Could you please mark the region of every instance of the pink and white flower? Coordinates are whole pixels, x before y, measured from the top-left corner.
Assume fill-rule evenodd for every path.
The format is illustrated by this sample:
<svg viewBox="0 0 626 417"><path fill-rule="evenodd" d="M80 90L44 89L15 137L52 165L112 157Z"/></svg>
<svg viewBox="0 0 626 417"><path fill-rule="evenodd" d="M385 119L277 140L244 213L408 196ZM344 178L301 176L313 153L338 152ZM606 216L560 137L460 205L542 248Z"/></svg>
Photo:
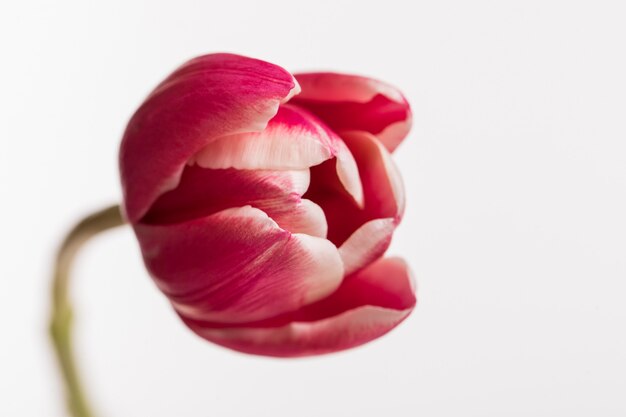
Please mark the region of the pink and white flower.
<svg viewBox="0 0 626 417"><path fill-rule="evenodd" d="M404 212L403 183L390 154L406 136L411 126L410 106L400 92L390 85L369 78L331 73L292 74L274 64L231 54L211 54L188 61L156 87L131 118L121 143L120 162L125 214L136 232L147 269L185 323L196 333L209 341L244 352L275 356L299 356L325 353L357 346L385 334L407 317L416 304L414 281L404 260L382 257Z"/></svg>

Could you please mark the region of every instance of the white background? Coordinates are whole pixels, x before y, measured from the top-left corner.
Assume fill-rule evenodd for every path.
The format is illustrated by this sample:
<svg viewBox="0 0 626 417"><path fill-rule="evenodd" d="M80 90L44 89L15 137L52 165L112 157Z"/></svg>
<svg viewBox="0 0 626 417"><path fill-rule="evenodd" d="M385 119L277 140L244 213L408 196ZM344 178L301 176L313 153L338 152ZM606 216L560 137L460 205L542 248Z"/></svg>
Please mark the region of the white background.
<svg viewBox="0 0 626 417"><path fill-rule="evenodd" d="M4 1L0 7L0 284L0 416L64 416L61 389L46 337L49 272L56 243L79 216L121 199L116 160L119 139L129 116L158 81L186 59L207 52L230 51L265 59L292 70L327 69L373 75L403 88L415 111L415 129L394 156L404 175L408 196L407 213L390 250L407 258L418 279L420 304L412 316L391 334L364 347L344 353L303 360L276 360L234 353L200 340L181 324L143 269L136 242L128 229L107 233L86 247L75 269L74 295L78 309L77 346L89 391L102 416L272 416L622 416L626 414L626 63L626 12L621 1L293 1L41 1Z"/></svg>

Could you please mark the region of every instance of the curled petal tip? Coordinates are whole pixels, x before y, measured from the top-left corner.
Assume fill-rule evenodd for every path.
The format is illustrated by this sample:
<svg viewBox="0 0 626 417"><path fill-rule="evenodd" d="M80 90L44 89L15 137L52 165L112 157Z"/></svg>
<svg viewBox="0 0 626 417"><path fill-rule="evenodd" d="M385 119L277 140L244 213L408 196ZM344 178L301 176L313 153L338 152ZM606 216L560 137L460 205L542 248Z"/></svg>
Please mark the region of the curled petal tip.
<svg viewBox="0 0 626 417"><path fill-rule="evenodd" d="M281 103L285 103L289 101L292 98L297 95L301 92L301 87L296 78L294 77L292 78L294 85L291 89L288 94L281 102Z"/></svg>

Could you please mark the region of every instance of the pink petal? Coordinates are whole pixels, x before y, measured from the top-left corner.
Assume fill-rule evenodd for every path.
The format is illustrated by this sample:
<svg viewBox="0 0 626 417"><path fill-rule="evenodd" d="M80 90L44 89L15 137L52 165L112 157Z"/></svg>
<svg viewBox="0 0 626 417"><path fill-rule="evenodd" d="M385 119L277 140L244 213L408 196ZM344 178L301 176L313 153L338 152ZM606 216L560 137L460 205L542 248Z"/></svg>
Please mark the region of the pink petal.
<svg viewBox="0 0 626 417"><path fill-rule="evenodd" d="M409 132L412 122L412 118L409 104L400 92L395 87L377 80L360 76L331 73L307 73L295 75L302 89L301 93L292 99L291 103L307 108L318 116L333 129L339 133L348 130L360 130L375 134L390 152L395 149Z"/></svg>
<svg viewBox="0 0 626 417"><path fill-rule="evenodd" d="M167 295L179 314L188 318L212 321L243 322L259 320L292 311L328 295L336 289L342 281L343 271L342 261L335 246L325 239L301 234L290 234L282 229L261 210L249 206L224 210L209 216L180 223L163 225L138 224L134 226L147 267L160 289Z"/></svg>
<svg viewBox="0 0 626 417"><path fill-rule="evenodd" d="M329 297L315 304L305 307L298 313L289 317L290 321L283 323L278 319L264 323L235 326L219 326L183 318L190 328L202 337L226 347L247 353L272 356L287 357L313 355L333 352L354 347L380 337L392 329L408 316L416 304L415 285L407 266L402 260L394 258L380 260L345 280L341 287Z"/></svg>
<svg viewBox="0 0 626 417"><path fill-rule="evenodd" d="M311 113L295 106L283 105L279 109L277 114L263 131L244 133L226 136L212 142L203 148L192 160L200 166L213 169L223 169L227 168L272 170L305 169L323 162L333 157L337 158L336 168L341 182L357 202L362 203L362 189L356 164L353 157L340 138Z"/></svg>
<svg viewBox="0 0 626 417"><path fill-rule="evenodd" d="M392 218L385 218L368 221L360 227L343 243L339 249L340 255L344 264L345 275L349 275L366 266L383 255L390 245L393 233L397 223L396 219Z"/></svg>
<svg viewBox="0 0 626 417"><path fill-rule="evenodd" d="M155 89L132 117L125 131L120 152L120 166L126 215L131 222L136 222L147 212L150 206L163 192L175 188L185 165L190 158L212 141L223 136L245 132L262 130L277 111L279 104L289 98L298 88L291 74L278 66L258 60L230 54L214 54L204 56L188 62L178 69Z"/></svg>

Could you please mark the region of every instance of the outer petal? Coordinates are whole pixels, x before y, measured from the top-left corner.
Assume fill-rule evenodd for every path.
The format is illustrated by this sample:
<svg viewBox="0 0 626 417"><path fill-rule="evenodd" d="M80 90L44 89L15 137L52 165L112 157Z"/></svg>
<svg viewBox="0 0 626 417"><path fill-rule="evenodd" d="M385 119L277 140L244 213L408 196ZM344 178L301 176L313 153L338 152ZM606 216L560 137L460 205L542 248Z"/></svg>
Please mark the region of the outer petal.
<svg viewBox="0 0 626 417"><path fill-rule="evenodd" d="M357 346L382 336L406 318L416 304L415 285L407 266L402 260L393 258L380 260L347 279L337 292L318 303L305 308L293 317L291 322L274 326L265 324L215 328L199 321L185 320L188 325L200 336L218 344L247 353L283 357L312 355L333 352Z"/></svg>
<svg viewBox="0 0 626 417"><path fill-rule="evenodd" d="M336 247L326 239L297 234L291 234L280 228L260 210L249 206L229 209L204 217L181 223L162 225L136 224L135 229L147 267L160 289L167 295L179 314L188 318L215 321L244 322L258 320L292 311L326 296L337 288L341 282L343 274L343 266Z"/></svg>
<svg viewBox="0 0 626 417"><path fill-rule="evenodd" d="M301 93L290 101L308 109L325 121L329 126L339 133L345 130L362 130L376 135L389 151L393 151L400 143L410 130L412 117L409 104L400 92L391 85L366 77L332 73L308 73L295 75L302 89Z"/></svg>
<svg viewBox="0 0 626 417"><path fill-rule="evenodd" d="M152 92L130 120L123 138L120 153L120 166L126 215L131 222L138 221L160 194L175 187L188 159L209 143L219 137L236 133L262 130L277 111L280 102L287 100L298 88L291 74L278 66L258 60L230 54L214 54L197 58L184 64Z"/></svg>

